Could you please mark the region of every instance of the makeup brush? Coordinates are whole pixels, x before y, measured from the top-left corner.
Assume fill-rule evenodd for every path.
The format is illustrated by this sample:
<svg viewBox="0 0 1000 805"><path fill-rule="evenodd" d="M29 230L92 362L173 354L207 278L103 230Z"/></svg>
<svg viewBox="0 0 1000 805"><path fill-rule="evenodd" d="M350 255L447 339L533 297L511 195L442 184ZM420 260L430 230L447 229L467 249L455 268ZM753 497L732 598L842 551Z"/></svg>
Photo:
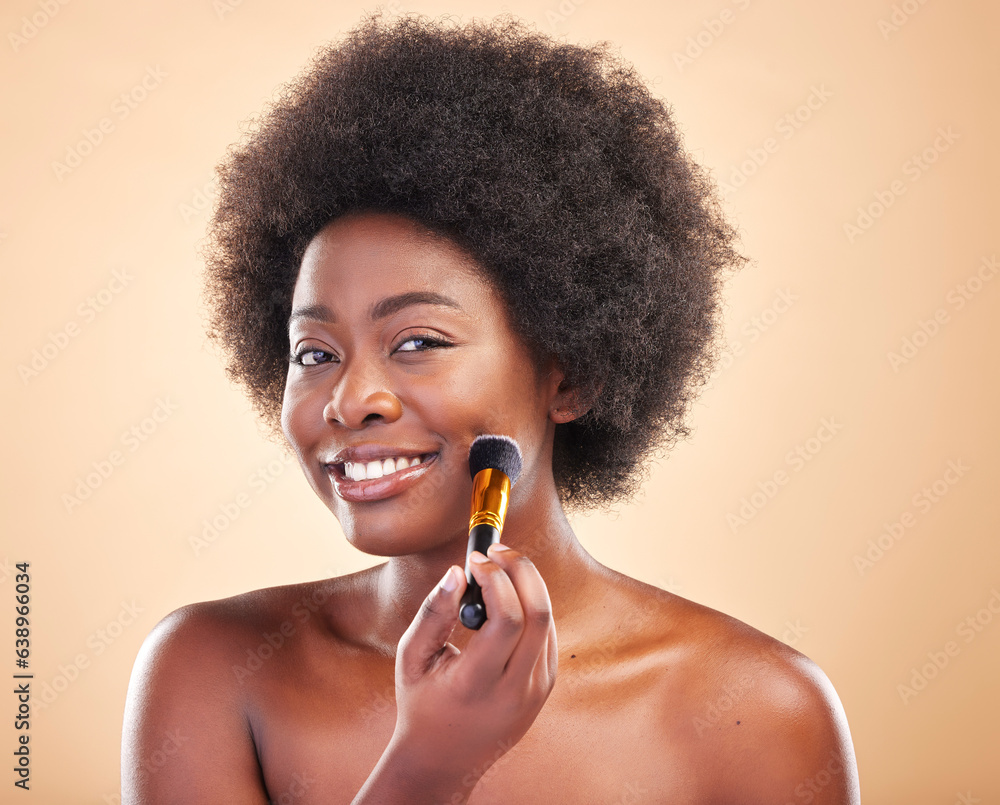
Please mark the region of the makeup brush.
<svg viewBox="0 0 1000 805"><path fill-rule="evenodd" d="M500 541L511 488L521 473L522 457L517 443L509 437L498 435L480 435L473 441L469 454L470 472L473 478L473 490L465 571L467 588L461 600L460 619L463 625L470 629L478 630L488 618L480 586L472 576L469 556L476 549L485 555L490 545Z"/></svg>

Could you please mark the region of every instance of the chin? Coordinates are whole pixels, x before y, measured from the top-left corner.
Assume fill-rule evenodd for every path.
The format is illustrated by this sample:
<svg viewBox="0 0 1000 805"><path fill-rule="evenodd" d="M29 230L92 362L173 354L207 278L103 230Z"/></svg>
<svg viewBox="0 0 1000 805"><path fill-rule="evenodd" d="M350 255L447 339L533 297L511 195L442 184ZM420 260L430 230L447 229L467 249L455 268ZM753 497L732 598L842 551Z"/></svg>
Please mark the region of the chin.
<svg viewBox="0 0 1000 805"><path fill-rule="evenodd" d="M454 563L463 564L468 537L468 504L463 501L462 511L445 517L432 500L419 511L392 511L386 506L380 513L370 508L360 513L338 500L332 508L349 543L363 553L374 556L393 557L435 552L455 552Z"/></svg>

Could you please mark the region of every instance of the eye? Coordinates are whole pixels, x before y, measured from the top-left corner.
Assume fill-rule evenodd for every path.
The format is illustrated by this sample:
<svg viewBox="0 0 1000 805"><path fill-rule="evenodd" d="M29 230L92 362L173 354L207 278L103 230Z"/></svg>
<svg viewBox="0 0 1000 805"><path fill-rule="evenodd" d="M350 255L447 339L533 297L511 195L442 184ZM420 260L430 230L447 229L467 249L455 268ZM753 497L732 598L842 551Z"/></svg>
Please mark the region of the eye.
<svg viewBox="0 0 1000 805"><path fill-rule="evenodd" d="M393 351L396 352L419 352L437 348L451 346L450 342L440 338L428 335L415 335L405 339L398 344Z"/></svg>
<svg viewBox="0 0 1000 805"><path fill-rule="evenodd" d="M330 362L334 360L335 356L324 350L306 347L289 356L289 361L296 364L304 366L312 366Z"/></svg>

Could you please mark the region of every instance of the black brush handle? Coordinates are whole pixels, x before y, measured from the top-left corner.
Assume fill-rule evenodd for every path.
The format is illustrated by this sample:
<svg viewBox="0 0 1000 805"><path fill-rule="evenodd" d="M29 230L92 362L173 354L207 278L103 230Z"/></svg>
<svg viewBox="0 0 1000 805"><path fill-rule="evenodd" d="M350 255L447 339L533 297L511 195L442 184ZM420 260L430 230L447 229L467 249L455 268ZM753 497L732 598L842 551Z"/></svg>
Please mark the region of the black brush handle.
<svg viewBox="0 0 1000 805"><path fill-rule="evenodd" d="M465 570L467 582L467 588L461 600L460 613L460 622L469 629L478 630L487 619L487 615L480 585L473 577L471 571L471 564L469 558L475 549L485 555L490 545L500 541L500 532L494 526L487 524L480 524L470 529Z"/></svg>

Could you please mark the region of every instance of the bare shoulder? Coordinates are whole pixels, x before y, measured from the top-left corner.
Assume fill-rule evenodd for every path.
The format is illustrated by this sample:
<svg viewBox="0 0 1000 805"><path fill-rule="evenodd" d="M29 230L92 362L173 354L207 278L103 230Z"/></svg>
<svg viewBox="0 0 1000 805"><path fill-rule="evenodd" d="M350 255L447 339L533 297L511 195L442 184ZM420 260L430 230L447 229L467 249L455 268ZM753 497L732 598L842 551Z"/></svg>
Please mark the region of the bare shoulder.
<svg viewBox="0 0 1000 805"><path fill-rule="evenodd" d="M814 805L856 805L860 800L856 762L846 715L831 681L813 661L785 644L728 615L638 582L635 590L655 617L649 620L648 643L657 653L665 684L658 693L665 709L672 746L681 746L689 762L703 772L710 769L711 790L704 792L706 801L753 803L810 803Z"/></svg>
<svg viewBox="0 0 1000 805"><path fill-rule="evenodd" d="M156 672L161 676L177 674L186 678L189 685L194 670L207 686L222 671L232 676L232 662L254 657L263 662L315 616L338 592L342 578L262 589L223 599L192 604L179 608L162 619L147 636L137 658L133 679L145 673ZM259 648L258 643L271 646L271 652Z"/></svg>
<svg viewBox="0 0 1000 805"><path fill-rule="evenodd" d="M266 803L251 716L253 685L242 684L241 671L252 677L295 631L296 613L306 613L308 622L332 594L337 580L264 589L226 599L189 605L172 612L156 625L144 641L134 664L126 702L122 749L122 802L137 803L165 801Z"/></svg>

